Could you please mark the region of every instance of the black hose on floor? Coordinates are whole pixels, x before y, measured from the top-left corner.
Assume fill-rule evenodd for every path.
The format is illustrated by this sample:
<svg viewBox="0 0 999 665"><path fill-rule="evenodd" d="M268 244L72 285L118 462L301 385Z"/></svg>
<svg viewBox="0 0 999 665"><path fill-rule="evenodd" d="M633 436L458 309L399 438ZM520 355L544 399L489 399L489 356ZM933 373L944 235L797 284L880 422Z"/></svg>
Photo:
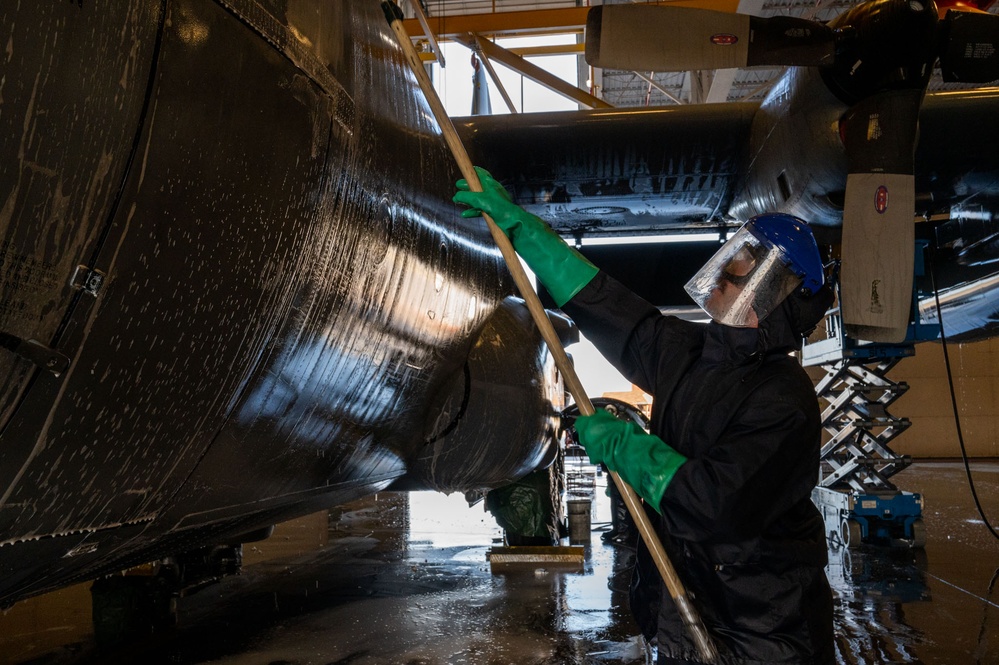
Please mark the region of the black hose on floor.
<svg viewBox="0 0 999 665"><path fill-rule="evenodd" d="M929 271L937 315L949 389L956 427L958 440L961 450L962 457L972 496L978 512L987 528L994 537L999 541L999 535L986 516L979 500L970 468L969 460L964 441L949 357L947 341L944 329L938 289L936 283L936 268L935 261L931 260L929 264ZM930 256L935 255L936 249L935 246Z"/></svg>

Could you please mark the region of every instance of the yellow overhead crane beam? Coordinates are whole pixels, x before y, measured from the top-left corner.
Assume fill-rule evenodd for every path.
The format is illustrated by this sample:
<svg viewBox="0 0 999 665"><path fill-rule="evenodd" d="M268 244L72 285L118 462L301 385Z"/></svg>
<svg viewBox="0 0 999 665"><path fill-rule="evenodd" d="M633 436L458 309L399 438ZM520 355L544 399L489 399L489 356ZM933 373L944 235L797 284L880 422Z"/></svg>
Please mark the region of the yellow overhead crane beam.
<svg viewBox="0 0 999 665"><path fill-rule="evenodd" d="M500 62L511 69L560 94L589 108L612 108L612 105L575 86L568 83L521 57L480 36L466 36L466 38L455 38L470 48L478 48L487 62L491 60ZM499 86L498 79L493 78Z"/></svg>
<svg viewBox="0 0 999 665"><path fill-rule="evenodd" d="M482 13L465 15L429 16L428 22L437 39L441 41L464 39L467 34L476 34L493 38L499 37L530 36L558 34L583 34L589 7L573 8ZM735 12L740 0L662 0L647 3L712 9L718 11ZM562 53L580 53L583 46L575 44L560 46L536 47L529 49L510 49L520 56ZM404 20L403 25L414 40L425 33L417 18Z"/></svg>
<svg viewBox="0 0 999 665"><path fill-rule="evenodd" d="M437 41L454 41L478 51L482 56L491 77L499 88L512 112L513 105L494 72L490 60L495 60L548 88L588 108L611 108L609 103L554 76L526 60L528 56L574 54L583 54L584 46L581 39L590 7L571 8L420 17L401 21L403 29L416 42L422 37L432 42L432 51L418 54L423 61L441 60ZM574 43L504 49L492 41L497 38L541 35L575 35ZM651 4L713 9L717 11L736 12L740 0L660 0ZM427 35L426 28L433 32Z"/></svg>

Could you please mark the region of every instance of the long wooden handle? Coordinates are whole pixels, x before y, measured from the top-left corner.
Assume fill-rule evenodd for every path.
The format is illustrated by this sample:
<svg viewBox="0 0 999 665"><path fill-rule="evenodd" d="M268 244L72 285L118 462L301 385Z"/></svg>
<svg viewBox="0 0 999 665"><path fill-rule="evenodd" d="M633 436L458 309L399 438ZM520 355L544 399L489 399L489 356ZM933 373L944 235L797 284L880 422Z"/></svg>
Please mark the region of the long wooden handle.
<svg viewBox="0 0 999 665"><path fill-rule="evenodd" d="M541 303L508 238L489 216L484 214L488 227L539 330L550 351L567 387L582 415L592 415L594 409ZM699 616L687 597L686 592L633 489L614 471L611 476L620 491L623 499L648 548L684 622L690 631L703 659L709 663L717 661L717 653ZM458 134L434 88L402 22L396 4L385 0L382 7L443 133L444 138L471 190L482 192L481 182Z"/></svg>

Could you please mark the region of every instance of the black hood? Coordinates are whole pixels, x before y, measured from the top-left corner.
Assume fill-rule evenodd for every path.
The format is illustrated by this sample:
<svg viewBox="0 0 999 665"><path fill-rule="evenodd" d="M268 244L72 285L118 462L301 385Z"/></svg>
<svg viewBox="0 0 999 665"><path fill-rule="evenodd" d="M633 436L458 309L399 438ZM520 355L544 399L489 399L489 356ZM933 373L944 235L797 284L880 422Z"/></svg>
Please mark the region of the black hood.
<svg viewBox="0 0 999 665"><path fill-rule="evenodd" d="M822 320L834 300L834 294L829 286L825 285L814 294L806 296L799 291L795 291L761 322L759 328L760 332L758 350L763 353L778 351L800 350L804 341Z"/></svg>
<svg viewBox="0 0 999 665"><path fill-rule="evenodd" d="M707 325L702 359L710 365L729 362L736 364L754 359L761 359L769 353L788 353L801 349L803 342L823 318L834 300L833 292L828 286L824 286L813 295L806 296L797 291L788 296L777 308L761 321L758 328L746 328L732 327L712 321Z"/></svg>

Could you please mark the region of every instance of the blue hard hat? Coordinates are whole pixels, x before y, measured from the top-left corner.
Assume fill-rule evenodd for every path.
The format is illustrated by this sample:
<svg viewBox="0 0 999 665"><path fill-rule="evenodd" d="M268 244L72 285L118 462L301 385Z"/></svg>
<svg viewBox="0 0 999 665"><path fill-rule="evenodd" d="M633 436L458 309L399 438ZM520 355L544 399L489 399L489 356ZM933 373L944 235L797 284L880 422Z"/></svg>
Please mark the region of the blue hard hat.
<svg viewBox="0 0 999 665"><path fill-rule="evenodd" d="M781 213L766 213L751 218L745 226L759 241L771 247L777 247L782 253L789 267L803 279L802 288L810 294L816 293L825 283L824 271L818 247L812 231L806 222L792 215Z"/></svg>

